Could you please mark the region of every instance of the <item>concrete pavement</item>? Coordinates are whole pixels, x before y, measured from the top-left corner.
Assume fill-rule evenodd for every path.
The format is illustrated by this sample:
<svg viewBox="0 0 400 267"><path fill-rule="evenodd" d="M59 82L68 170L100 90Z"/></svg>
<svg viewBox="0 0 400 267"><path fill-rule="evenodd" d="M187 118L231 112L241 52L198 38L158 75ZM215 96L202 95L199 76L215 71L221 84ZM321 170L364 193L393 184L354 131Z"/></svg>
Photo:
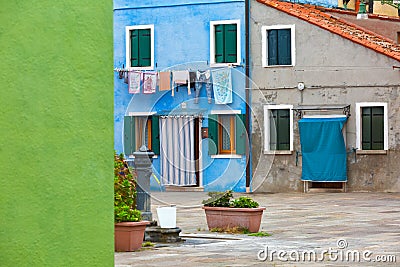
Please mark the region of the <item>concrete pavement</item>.
<svg viewBox="0 0 400 267"><path fill-rule="evenodd" d="M400 194L386 193L318 193L296 194L247 194L267 208L264 213L260 230L273 235L268 237L257 237L239 234L217 234L208 231L204 212L201 208L201 200L208 198L205 192L158 192L152 194L152 206L153 218L157 220L156 207L169 204L177 204L177 226L182 229L181 236L186 241L178 244L157 244L152 248L146 248L136 252L124 253L115 253L115 267L132 266L400 266Z"/></svg>

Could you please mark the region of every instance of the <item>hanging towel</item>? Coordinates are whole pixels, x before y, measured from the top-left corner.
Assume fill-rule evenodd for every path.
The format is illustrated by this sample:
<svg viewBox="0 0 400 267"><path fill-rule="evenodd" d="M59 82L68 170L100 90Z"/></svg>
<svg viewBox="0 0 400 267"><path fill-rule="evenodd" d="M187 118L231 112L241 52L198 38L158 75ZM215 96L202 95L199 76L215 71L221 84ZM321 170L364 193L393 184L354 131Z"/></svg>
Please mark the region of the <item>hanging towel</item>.
<svg viewBox="0 0 400 267"><path fill-rule="evenodd" d="M192 94L191 93L190 86L190 75L188 70L184 70L186 71L174 71L173 74L173 81L174 87L177 85L187 84L188 90L188 95ZM174 92L173 90L172 96L174 96Z"/></svg>
<svg viewBox="0 0 400 267"><path fill-rule="evenodd" d="M145 72L147 73L143 73L143 93L146 94L152 94L156 92L157 78L157 73L155 72Z"/></svg>
<svg viewBox="0 0 400 267"><path fill-rule="evenodd" d="M212 70L213 88L214 94L215 104L227 104L232 103L232 85L231 72L231 68L226 68L224 69Z"/></svg>
<svg viewBox="0 0 400 267"><path fill-rule="evenodd" d="M171 72L167 71L168 72L160 72L159 75L159 89L160 91L164 91L171 90L171 82L170 78Z"/></svg>
<svg viewBox="0 0 400 267"><path fill-rule="evenodd" d="M129 79L128 86L128 90L130 94L136 94L140 93L141 74L140 72L139 72L129 72L128 75L128 81Z"/></svg>

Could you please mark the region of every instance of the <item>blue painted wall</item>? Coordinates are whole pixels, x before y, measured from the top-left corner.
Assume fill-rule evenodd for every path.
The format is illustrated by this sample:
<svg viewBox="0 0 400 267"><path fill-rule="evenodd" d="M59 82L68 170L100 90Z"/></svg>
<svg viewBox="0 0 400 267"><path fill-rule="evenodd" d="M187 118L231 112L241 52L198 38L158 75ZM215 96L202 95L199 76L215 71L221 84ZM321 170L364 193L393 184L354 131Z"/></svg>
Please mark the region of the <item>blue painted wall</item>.
<svg viewBox="0 0 400 267"><path fill-rule="evenodd" d="M188 110L205 110L206 117L210 110L223 109L235 109L245 113L245 76L244 72L245 60L245 0L180 0L168 1L146 0L140 1L114 0L114 68L121 68L125 62L125 26L154 24L154 44L155 70L175 69L182 70L190 68L194 70L206 67L210 58L210 21L227 20L240 20L241 51L242 65L232 69L233 103L228 105L222 105L208 104L204 87L201 91L199 104L193 104L194 93L192 87L192 94L188 95L186 87L180 87L173 98L170 91L160 92L150 95L139 94L135 95L128 94L128 87L122 80L118 79L118 72L114 76L114 117L115 123L114 138L115 148L118 153L123 152L123 117L130 112L146 112L155 111L159 113L179 109L182 103L186 102ZM245 175L246 159L244 155L239 159L213 159L208 156L208 139L202 139L203 185L206 191L222 191L228 189L233 189L239 192L245 192ZM155 159L153 165L155 176L160 177L159 172L160 164L159 159ZM155 180L151 178L151 189L156 190L162 190ZM209 126L206 118L203 122L203 127Z"/></svg>

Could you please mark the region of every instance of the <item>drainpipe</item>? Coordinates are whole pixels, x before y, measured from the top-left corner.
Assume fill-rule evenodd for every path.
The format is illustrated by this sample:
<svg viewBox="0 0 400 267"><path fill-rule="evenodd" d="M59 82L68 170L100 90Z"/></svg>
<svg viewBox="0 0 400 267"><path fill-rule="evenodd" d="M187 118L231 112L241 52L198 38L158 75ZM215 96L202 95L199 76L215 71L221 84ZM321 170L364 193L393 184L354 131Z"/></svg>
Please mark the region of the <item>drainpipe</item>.
<svg viewBox="0 0 400 267"><path fill-rule="evenodd" d="M373 10L374 0L369 0L368 7L368 13L373 14Z"/></svg>
<svg viewBox="0 0 400 267"><path fill-rule="evenodd" d="M249 64L249 52L250 54L249 47L250 49L249 40L249 33L250 27L249 22L250 0L245 0L245 58L245 90L246 112L246 131L248 135L248 143L246 147L246 192L250 192L251 170L251 139L250 122L251 118L250 113L250 84L249 77L250 73Z"/></svg>

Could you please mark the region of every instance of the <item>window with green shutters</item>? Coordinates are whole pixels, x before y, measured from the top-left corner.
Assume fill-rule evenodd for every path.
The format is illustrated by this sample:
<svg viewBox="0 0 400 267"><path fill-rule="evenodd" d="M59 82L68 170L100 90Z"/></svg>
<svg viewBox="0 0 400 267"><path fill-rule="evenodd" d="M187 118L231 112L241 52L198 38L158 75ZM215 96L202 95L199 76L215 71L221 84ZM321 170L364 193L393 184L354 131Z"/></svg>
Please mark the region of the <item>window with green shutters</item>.
<svg viewBox="0 0 400 267"><path fill-rule="evenodd" d="M361 108L361 112L362 140L362 150L384 150L384 107L380 106L376 107L365 107Z"/></svg>
<svg viewBox="0 0 400 267"><path fill-rule="evenodd" d="M237 24L222 24L220 25L215 25L215 63L237 63Z"/></svg>
<svg viewBox="0 0 400 267"><path fill-rule="evenodd" d="M139 26L126 26L126 42L127 44L126 49L127 67L136 68L152 69L154 60L153 57L153 47L154 29L153 25L143 25Z"/></svg>
<svg viewBox="0 0 400 267"><path fill-rule="evenodd" d="M288 154L292 153L293 149L293 105L281 104L272 104L270 105L264 105L264 153L269 154Z"/></svg>
<svg viewBox="0 0 400 267"><path fill-rule="evenodd" d="M210 60L211 64L240 64L240 45L239 41L240 33L240 20L229 20L225 21L210 21Z"/></svg>
<svg viewBox="0 0 400 267"><path fill-rule="evenodd" d="M237 154L241 155L245 154L246 150L247 136L247 132L245 128L245 114L210 114L208 118L208 127L209 149L209 155L226 154Z"/></svg>
<svg viewBox="0 0 400 267"><path fill-rule="evenodd" d="M278 30L268 30L268 65L291 65L291 29L280 29Z"/></svg>
<svg viewBox="0 0 400 267"><path fill-rule="evenodd" d="M270 126L270 150L290 150L290 109L271 109L270 112L270 120L269 118Z"/></svg>
<svg viewBox="0 0 400 267"><path fill-rule="evenodd" d="M295 57L294 53L295 37L295 25L277 25L275 26L262 26L262 63L264 67L273 66L290 66L295 65Z"/></svg>
<svg viewBox="0 0 400 267"><path fill-rule="evenodd" d="M130 31L131 45L131 57L130 59L131 63L131 67L146 67L151 65L151 36L150 29L138 29Z"/></svg>
<svg viewBox="0 0 400 267"><path fill-rule="evenodd" d="M149 117L139 116L124 116L124 151L126 155L130 155L134 153L132 152L138 151L141 146L145 143L147 147L151 150L156 154L159 154L160 147L159 124L159 117L154 115Z"/></svg>

